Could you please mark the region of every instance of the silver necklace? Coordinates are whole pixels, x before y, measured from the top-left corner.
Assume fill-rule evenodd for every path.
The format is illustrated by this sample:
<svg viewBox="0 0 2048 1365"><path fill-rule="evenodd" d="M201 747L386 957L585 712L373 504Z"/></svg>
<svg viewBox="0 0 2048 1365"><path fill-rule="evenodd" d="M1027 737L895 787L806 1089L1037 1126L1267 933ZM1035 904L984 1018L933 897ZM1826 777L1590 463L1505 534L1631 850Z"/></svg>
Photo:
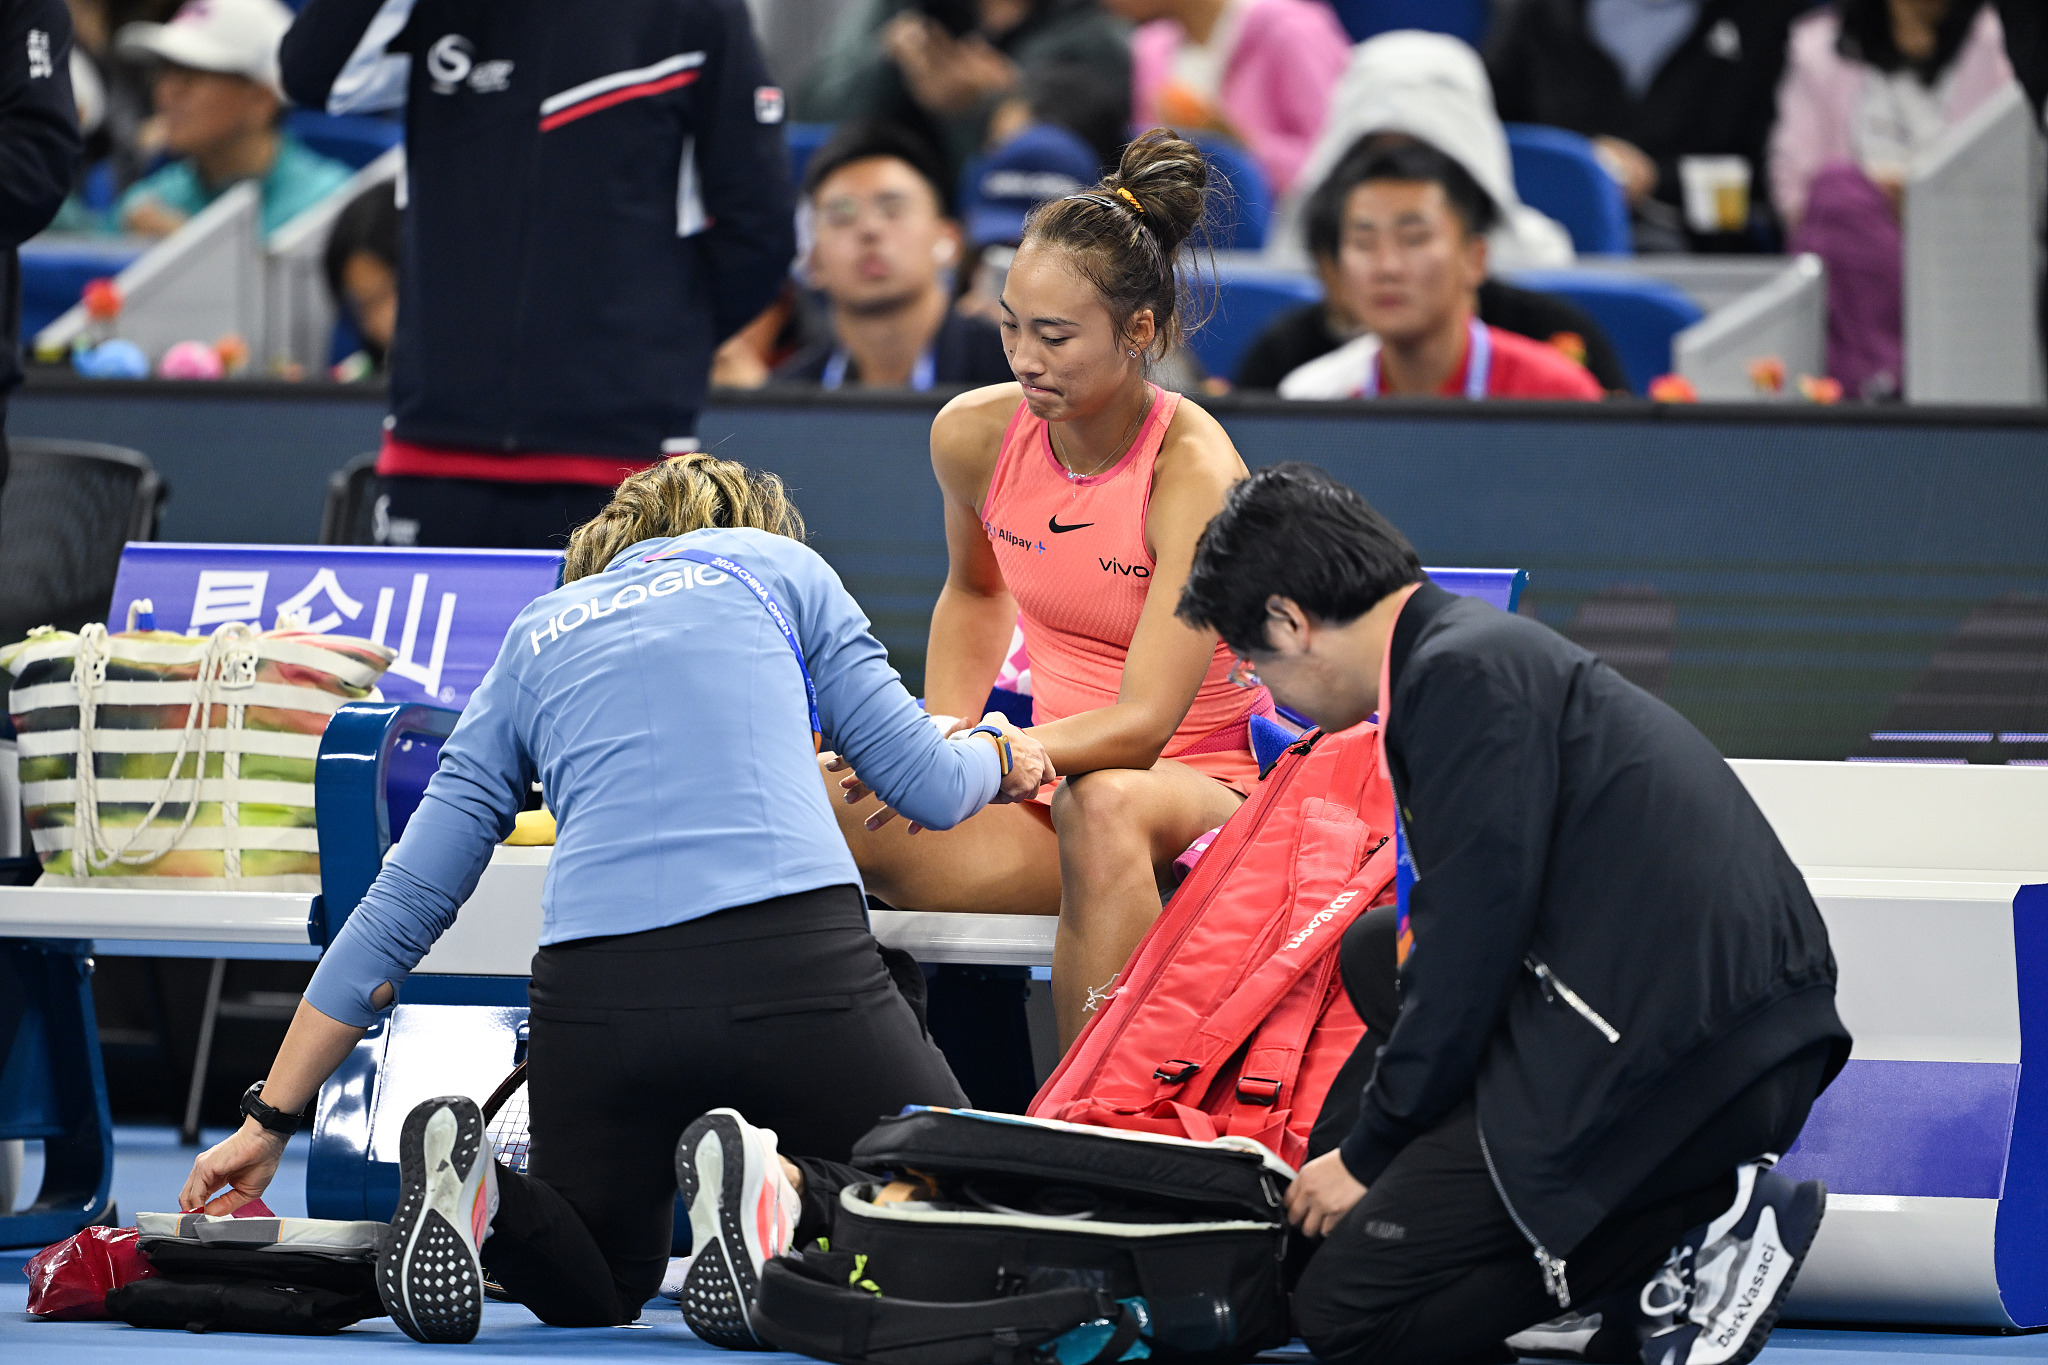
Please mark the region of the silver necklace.
<svg viewBox="0 0 2048 1365"><path fill-rule="evenodd" d="M1136 436L1138 428L1149 411L1153 398L1148 395L1126 436L1113 453L1085 474L1075 469L1060 447L1060 443L1056 432L1049 423L1048 430L1055 452L1068 479L1074 481L1096 475L1125 454Z"/></svg>

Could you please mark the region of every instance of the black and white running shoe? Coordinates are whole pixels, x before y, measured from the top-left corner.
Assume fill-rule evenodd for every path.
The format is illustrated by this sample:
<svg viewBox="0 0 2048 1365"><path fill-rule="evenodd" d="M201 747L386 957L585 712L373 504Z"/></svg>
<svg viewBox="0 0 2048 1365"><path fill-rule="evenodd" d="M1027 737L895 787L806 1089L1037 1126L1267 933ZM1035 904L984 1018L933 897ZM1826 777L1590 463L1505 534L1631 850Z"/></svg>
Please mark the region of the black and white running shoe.
<svg viewBox="0 0 2048 1365"><path fill-rule="evenodd" d="M401 1189L388 1248L376 1265L378 1289L384 1307L403 1331L422 1343L471 1342L479 1330L485 1290L478 1249L487 1238L498 1203L493 1152L478 1105L466 1097L448 1096L422 1102L409 1113L401 1133L399 1158Z"/></svg>
<svg viewBox="0 0 2048 1365"><path fill-rule="evenodd" d="M763 1265L771 1257L789 1252L802 1206L799 1197L783 1171L774 1131L751 1125L734 1110L722 1108L705 1113L687 1128L676 1146L676 1171L682 1198L690 1213L691 1251L673 1270L663 1292L675 1289L686 1325L702 1340L731 1349L767 1349L748 1321Z"/></svg>
<svg viewBox="0 0 2048 1365"><path fill-rule="evenodd" d="M1687 1234L1641 1293L1639 1306L1651 1324L1640 1355L1644 1365L1747 1365L1765 1344L1825 1212L1826 1190L1821 1181L1794 1182L1770 1169L1766 1162L1751 1162L1737 1169L1737 1196L1727 1212Z"/></svg>

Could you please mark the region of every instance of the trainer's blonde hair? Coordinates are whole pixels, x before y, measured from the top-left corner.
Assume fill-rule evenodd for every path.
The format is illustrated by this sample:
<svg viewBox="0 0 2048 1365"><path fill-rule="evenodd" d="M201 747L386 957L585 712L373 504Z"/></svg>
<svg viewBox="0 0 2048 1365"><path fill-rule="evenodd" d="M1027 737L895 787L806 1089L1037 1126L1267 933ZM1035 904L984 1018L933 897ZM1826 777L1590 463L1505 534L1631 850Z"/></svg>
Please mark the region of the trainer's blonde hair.
<svg viewBox="0 0 2048 1365"><path fill-rule="evenodd" d="M674 455L622 482L604 511L572 532L562 580L566 583L603 571L622 550L646 539L673 537L707 527L760 529L801 541L806 535L802 519L779 477L703 452Z"/></svg>

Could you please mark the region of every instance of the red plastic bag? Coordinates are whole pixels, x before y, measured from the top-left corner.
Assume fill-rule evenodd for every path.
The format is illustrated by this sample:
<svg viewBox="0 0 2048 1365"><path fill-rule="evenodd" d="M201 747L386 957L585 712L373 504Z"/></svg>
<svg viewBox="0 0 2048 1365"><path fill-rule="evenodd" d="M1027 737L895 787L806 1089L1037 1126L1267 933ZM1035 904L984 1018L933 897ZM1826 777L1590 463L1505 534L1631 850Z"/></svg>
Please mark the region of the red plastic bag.
<svg viewBox="0 0 2048 1365"><path fill-rule="evenodd" d="M31 1284L27 1310L32 1316L47 1320L97 1320L106 1318L105 1301L109 1291L156 1274L138 1245L138 1229L92 1226L74 1236L45 1248L25 1263L23 1270ZM276 1217L260 1198L249 1201L229 1215L233 1217Z"/></svg>
<svg viewBox="0 0 2048 1365"><path fill-rule="evenodd" d="M26 1310L34 1317L47 1320L92 1320L106 1318L105 1301L110 1290L153 1275L154 1271L138 1248L137 1229L94 1226L38 1252L23 1267L31 1286Z"/></svg>

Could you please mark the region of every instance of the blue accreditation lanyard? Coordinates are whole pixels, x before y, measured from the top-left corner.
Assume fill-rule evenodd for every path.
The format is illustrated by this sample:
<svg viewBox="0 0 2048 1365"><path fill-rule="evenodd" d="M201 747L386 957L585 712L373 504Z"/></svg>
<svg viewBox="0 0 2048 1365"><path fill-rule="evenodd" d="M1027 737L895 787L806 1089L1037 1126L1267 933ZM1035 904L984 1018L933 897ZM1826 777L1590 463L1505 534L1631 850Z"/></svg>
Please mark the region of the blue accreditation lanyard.
<svg viewBox="0 0 2048 1365"><path fill-rule="evenodd" d="M1487 397L1492 357L1490 333L1484 324L1475 317L1468 320L1468 356L1466 369L1464 397L1471 401ZM1357 395L1364 398L1380 397L1380 359L1377 350L1370 360L1367 375Z"/></svg>
<svg viewBox="0 0 2048 1365"><path fill-rule="evenodd" d="M1396 806L1396 840L1397 966L1404 964L1413 948L1413 934L1410 922L1410 904L1412 888L1416 880L1416 872L1405 832L1405 824Z"/></svg>
<svg viewBox="0 0 2048 1365"><path fill-rule="evenodd" d="M806 692L810 725L814 738L814 749L822 748L822 730L814 682L808 669L802 647L790 621L772 594L749 570L728 558L685 547L676 547L645 556L643 563L679 558L716 569L739 581L757 597L789 646L803 679Z"/></svg>
<svg viewBox="0 0 2048 1365"><path fill-rule="evenodd" d="M826 390L837 390L844 384L851 359L844 350L835 349L828 358L820 380L821 386ZM917 392L929 391L935 384L935 360L933 351L928 347L915 361L909 383L910 389Z"/></svg>

